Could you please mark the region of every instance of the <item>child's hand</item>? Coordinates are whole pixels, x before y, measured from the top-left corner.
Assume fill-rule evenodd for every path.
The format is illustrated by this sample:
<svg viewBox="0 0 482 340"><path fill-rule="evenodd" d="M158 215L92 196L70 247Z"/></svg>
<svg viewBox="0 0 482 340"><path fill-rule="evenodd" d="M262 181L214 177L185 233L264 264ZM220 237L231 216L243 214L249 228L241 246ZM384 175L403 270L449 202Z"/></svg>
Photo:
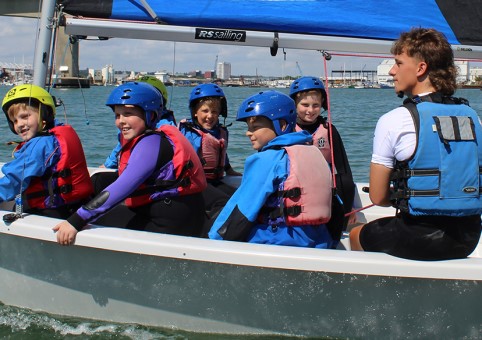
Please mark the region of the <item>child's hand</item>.
<svg viewBox="0 0 482 340"><path fill-rule="evenodd" d="M62 245L70 245L74 243L76 235L78 231L68 222L67 221L63 221L55 226L53 229L54 232L57 232L57 242Z"/></svg>
<svg viewBox="0 0 482 340"><path fill-rule="evenodd" d="M243 174L239 172L235 171L232 167L227 170L226 169L226 174L230 176L242 176Z"/></svg>
<svg viewBox="0 0 482 340"><path fill-rule="evenodd" d="M357 218L356 213L352 213L350 216L349 214L348 225L349 226L357 223ZM352 212L353 211L356 209L352 208Z"/></svg>

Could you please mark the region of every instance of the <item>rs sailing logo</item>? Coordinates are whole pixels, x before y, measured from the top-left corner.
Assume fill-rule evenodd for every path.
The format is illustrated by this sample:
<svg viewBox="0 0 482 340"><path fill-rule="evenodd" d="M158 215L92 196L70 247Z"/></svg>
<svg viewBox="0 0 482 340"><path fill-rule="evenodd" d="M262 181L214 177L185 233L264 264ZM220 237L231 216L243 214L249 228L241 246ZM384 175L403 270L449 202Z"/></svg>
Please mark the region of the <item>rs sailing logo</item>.
<svg viewBox="0 0 482 340"><path fill-rule="evenodd" d="M225 30L219 29L214 29L196 28L195 35L195 39L211 40L232 41L241 42L245 42L246 38L246 31L229 30L229 29Z"/></svg>

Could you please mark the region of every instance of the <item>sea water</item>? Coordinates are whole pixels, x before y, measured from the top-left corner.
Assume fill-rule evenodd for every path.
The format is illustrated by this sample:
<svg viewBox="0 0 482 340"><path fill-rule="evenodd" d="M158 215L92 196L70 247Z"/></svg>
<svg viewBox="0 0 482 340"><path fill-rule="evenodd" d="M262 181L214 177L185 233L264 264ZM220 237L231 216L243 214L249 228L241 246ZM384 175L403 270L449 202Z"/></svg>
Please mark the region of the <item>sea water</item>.
<svg viewBox="0 0 482 340"><path fill-rule="evenodd" d="M378 118L387 111L398 106L402 103L402 99L397 97L392 89L329 89L331 120L341 134L356 182L368 182L368 173L372 147L373 132ZM57 119L72 125L78 133L83 145L88 165L94 167L101 165L116 143L117 139L117 130L114 124L114 115L111 109L104 104L109 94L114 88L110 86L96 86L88 89L52 89L51 93L63 104L57 108ZM245 135L246 129L246 123L234 121L237 110L242 101L249 96L265 89L241 87L225 87L224 91L228 101L228 116L225 122L229 131L229 142L228 155L233 168L242 172L245 159L254 152L248 139ZM168 107L174 111L177 121L191 116L188 107L189 94L192 88L188 87L168 87L169 99ZM5 143L13 141L20 141L18 137L11 132L6 124L0 124L0 162L7 162L11 159L13 146ZM458 90L457 95L468 99L471 105L478 113L482 115L482 91L478 89ZM0 86L0 93L1 99L9 88ZM276 89L287 94L290 89Z"/></svg>
<svg viewBox="0 0 482 340"><path fill-rule="evenodd" d="M234 339L241 338L188 333L135 325L124 325L54 316L13 307L0 305L0 338L19 339L62 339L66 338L129 339ZM367 182L372 146L373 132L378 118L387 111L400 105L403 101L390 89L329 89L331 113L331 120L342 136L354 177L356 182ZM87 89L52 89L51 93L63 104L57 108L57 117L60 121L69 123L76 129L83 144L88 164L93 167L101 165L116 143L117 133L114 123L114 116L111 109L104 104L109 94L114 88L107 86ZM243 171L244 160L254 152L246 136L246 124L235 121L236 112L242 101L249 96L265 89L238 87L223 88L227 98L229 110L226 123L229 127L229 144L228 153L232 166L239 171ZM173 110L178 121L190 116L188 106L189 94L192 88L186 87L172 87L168 88L170 98L168 107ZM0 162L10 162L13 146L6 143L19 140L9 129L4 119L0 127ZM465 89L457 91L457 96L466 98L477 112L482 116L482 91L478 89ZM0 87L1 99L10 88ZM275 339L268 337L248 337L259 339ZM276 89L287 94L289 89Z"/></svg>

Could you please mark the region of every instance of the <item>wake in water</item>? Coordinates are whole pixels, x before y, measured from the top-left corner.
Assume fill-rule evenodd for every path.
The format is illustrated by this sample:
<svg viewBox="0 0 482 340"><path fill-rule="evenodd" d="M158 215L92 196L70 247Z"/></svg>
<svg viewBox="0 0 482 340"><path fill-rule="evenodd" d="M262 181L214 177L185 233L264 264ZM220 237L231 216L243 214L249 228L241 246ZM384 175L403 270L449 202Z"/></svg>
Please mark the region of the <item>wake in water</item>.
<svg viewBox="0 0 482 340"><path fill-rule="evenodd" d="M270 340L279 339L280 336L231 336L215 334L197 334L145 326L124 324L119 324L58 316L48 314L15 307L7 306L0 304L0 339L31 339L33 340L46 339L134 339L138 340L165 339L171 339L180 340L184 339L195 340ZM281 337L283 339L288 339L291 337Z"/></svg>
<svg viewBox="0 0 482 340"><path fill-rule="evenodd" d="M2 305L0 307L0 338L5 339L61 339L70 338L87 339L85 338L114 339L187 339L187 336L176 334L171 331L145 327L136 325L129 325L111 324L103 322L89 321L50 315L19 308Z"/></svg>

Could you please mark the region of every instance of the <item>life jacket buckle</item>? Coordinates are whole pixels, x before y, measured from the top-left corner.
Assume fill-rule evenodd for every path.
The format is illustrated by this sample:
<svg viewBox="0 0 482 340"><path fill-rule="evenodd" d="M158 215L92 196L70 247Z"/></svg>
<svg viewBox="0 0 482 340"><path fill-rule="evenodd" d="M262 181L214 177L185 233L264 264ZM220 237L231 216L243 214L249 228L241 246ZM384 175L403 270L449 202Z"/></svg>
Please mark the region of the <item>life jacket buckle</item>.
<svg viewBox="0 0 482 340"><path fill-rule="evenodd" d="M298 187L287 190L283 190L278 192L278 196L280 197L287 198L293 198L300 197L301 195L301 188Z"/></svg>
<svg viewBox="0 0 482 340"><path fill-rule="evenodd" d="M59 171L55 172L52 174L52 178L64 178L68 177L72 175L72 172L70 168L66 168Z"/></svg>
<svg viewBox="0 0 482 340"><path fill-rule="evenodd" d="M297 205L296 206L292 206L287 208L285 206L284 211L285 215L290 216L296 216L300 215L302 211L302 207Z"/></svg>
<svg viewBox="0 0 482 340"><path fill-rule="evenodd" d="M73 187L72 186L71 184L66 184L61 186L60 185L58 192L61 194L66 194L72 192Z"/></svg>
<svg viewBox="0 0 482 340"><path fill-rule="evenodd" d="M189 162L188 160L184 166L183 170L186 171L193 168L194 166L193 162L191 161L193 160L189 160Z"/></svg>
<svg viewBox="0 0 482 340"><path fill-rule="evenodd" d="M182 178L179 182L179 186L183 187L187 187L191 185L191 181L189 177L186 177Z"/></svg>

